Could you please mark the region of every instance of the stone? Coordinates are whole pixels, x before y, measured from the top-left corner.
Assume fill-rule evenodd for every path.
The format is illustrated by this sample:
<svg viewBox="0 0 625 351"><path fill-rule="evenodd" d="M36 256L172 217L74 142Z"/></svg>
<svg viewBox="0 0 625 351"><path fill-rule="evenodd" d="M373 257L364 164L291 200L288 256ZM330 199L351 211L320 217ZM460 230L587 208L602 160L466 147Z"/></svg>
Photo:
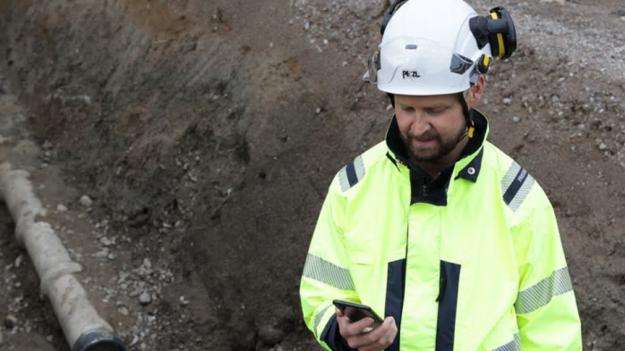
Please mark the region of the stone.
<svg viewBox="0 0 625 351"><path fill-rule="evenodd" d="M105 248L100 251L94 254L94 257L99 258L104 258L108 256L109 254L110 253L108 248Z"/></svg>
<svg viewBox="0 0 625 351"><path fill-rule="evenodd" d="M147 292L143 292L139 297L139 301L141 305L149 305L152 301L152 296Z"/></svg>
<svg viewBox="0 0 625 351"><path fill-rule="evenodd" d="M92 200L89 196L85 195L83 195L80 199L80 204L86 207L90 207L93 205L93 201Z"/></svg>
<svg viewBox="0 0 625 351"><path fill-rule="evenodd" d="M19 268L21 265L23 261L23 256L21 254L15 259L14 266L17 268Z"/></svg>
<svg viewBox="0 0 625 351"><path fill-rule="evenodd" d="M69 209L67 207L62 204L58 204L57 207L57 211L60 212L65 212Z"/></svg>
<svg viewBox="0 0 625 351"><path fill-rule="evenodd" d="M129 314L129 309L125 306L122 306L118 307L118 312L124 316L128 316Z"/></svg>
<svg viewBox="0 0 625 351"><path fill-rule="evenodd" d="M272 326L263 326L258 330L258 335L261 341L269 346L273 346L278 344L284 339L285 335L284 331L281 330Z"/></svg>
<svg viewBox="0 0 625 351"><path fill-rule="evenodd" d="M113 241L110 239L106 237L103 237L99 240L101 244L105 246L109 246L113 245Z"/></svg>

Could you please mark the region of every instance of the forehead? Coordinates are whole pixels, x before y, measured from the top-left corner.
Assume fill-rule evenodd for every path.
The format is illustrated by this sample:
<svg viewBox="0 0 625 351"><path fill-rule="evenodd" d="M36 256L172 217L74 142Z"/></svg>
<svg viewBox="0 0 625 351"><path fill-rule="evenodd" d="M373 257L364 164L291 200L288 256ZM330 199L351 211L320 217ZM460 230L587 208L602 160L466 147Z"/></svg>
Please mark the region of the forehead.
<svg viewBox="0 0 625 351"><path fill-rule="evenodd" d="M418 107L427 107L443 105L452 105L459 101L456 94L448 94L446 95L418 96L406 95L395 95L395 103L400 105Z"/></svg>

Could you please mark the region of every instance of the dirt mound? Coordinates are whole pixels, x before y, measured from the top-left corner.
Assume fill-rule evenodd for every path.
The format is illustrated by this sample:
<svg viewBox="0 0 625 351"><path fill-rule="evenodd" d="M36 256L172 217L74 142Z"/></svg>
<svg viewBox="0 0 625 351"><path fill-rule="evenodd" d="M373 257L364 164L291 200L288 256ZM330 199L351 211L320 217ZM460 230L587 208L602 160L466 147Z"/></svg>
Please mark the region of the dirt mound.
<svg viewBox="0 0 625 351"><path fill-rule="evenodd" d="M142 280L141 289L119 287L112 296L148 291L152 302L124 310L115 302L109 317L134 349L195 350L314 349L313 343L301 321L298 298L298 281L314 222L331 176L351 158L382 139L390 116L385 97L360 81L370 48L374 45L386 1L320 1L312 0L245 2L219 1L87 1L75 2L1 1L0 48L4 54L2 91L16 93L29 111L29 124L45 153L45 162L62 168L64 181L77 189L66 201L77 201L80 194L88 194L95 202L87 217L107 232L91 239L116 255L108 264L127 275L113 277L101 290L113 290L130 275ZM557 209L584 324L585 343L590 350L622 349L623 275L622 211L625 126L618 116L623 116L625 83L613 72L621 72L624 24L618 1L591 2L502 1L519 20L520 51L508 62L498 62L490 79L483 111L492 116L492 140L528 168L550 195ZM588 20L601 17L603 22L587 32ZM607 54L587 54L598 46ZM478 8L487 9L484 2L473 2Z"/></svg>

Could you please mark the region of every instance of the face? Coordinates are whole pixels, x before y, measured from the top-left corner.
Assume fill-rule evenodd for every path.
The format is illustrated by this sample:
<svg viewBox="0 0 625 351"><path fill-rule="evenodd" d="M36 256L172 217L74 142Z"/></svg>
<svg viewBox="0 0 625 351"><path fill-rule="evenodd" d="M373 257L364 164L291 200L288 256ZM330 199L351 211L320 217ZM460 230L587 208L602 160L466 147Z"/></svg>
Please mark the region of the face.
<svg viewBox="0 0 625 351"><path fill-rule="evenodd" d="M461 104L456 95L420 96L395 95L395 111L401 137L412 160L418 162L429 162L434 163L442 161L461 144L466 132L466 123Z"/></svg>

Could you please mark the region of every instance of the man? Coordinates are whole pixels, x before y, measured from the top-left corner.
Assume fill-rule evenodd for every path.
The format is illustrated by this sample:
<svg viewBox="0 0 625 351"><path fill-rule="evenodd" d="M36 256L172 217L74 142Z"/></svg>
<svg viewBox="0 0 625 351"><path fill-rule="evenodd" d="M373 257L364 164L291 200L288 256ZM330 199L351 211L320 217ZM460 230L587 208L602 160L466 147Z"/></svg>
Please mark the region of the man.
<svg viewBox="0 0 625 351"><path fill-rule="evenodd" d="M301 300L305 321L321 345L327 350L542 350L582 350L580 321L553 210L544 192L531 176L514 161L487 141L488 121L475 108L482 96L491 56L507 58L517 46L513 22L504 8L494 8L488 16L480 17L462 0L421 1L409 0L393 4L383 26L383 37L370 79L377 79L377 87L391 97L395 113L384 141L357 157L340 171L332 182L313 235L300 286ZM374 325L371 317L353 321L331 303L335 299L365 304L384 317L383 323Z"/></svg>

